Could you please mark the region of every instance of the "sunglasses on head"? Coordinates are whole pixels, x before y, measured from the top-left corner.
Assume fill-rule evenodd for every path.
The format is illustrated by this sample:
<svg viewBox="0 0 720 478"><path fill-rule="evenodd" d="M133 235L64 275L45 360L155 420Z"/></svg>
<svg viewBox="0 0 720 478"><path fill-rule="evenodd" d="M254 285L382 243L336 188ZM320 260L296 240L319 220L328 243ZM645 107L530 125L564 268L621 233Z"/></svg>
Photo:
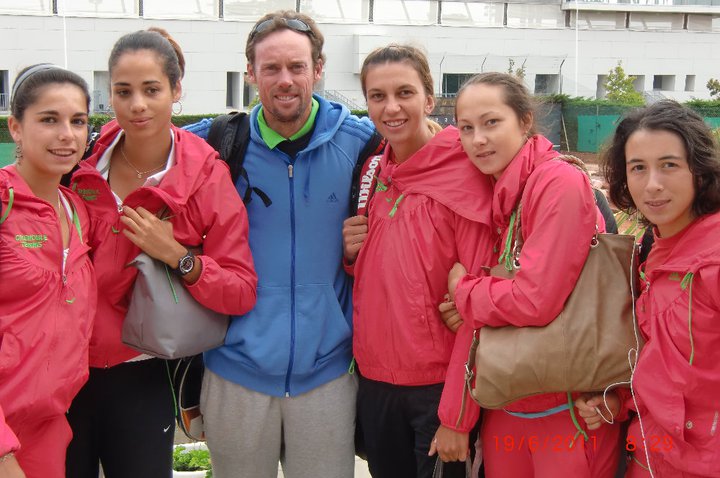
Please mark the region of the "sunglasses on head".
<svg viewBox="0 0 720 478"><path fill-rule="evenodd" d="M250 34L250 38L251 40L258 34L266 30L275 23L276 19L281 21L290 29L294 31L307 34L313 36L311 28L304 22L295 18L288 19L283 17L271 18L258 23L253 29Z"/></svg>

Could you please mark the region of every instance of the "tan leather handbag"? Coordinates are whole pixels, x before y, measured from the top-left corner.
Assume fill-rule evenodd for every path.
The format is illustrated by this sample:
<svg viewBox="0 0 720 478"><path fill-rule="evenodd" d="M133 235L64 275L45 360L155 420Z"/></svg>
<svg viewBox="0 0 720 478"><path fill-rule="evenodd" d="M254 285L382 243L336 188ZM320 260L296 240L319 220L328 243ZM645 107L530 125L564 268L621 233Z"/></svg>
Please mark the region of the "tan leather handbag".
<svg viewBox="0 0 720 478"><path fill-rule="evenodd" d="M633 302L636 246L633 235L596 234L589 245L590 251L580 276L560 315L544 327L486 327L476 330L466 369L466 381L473 399L484 408L497 409L517 400L531 395L556 392L601 392L613 384L629 385L632 364L636 360L641 340L634 321ZM522 247L519 221L520 211L518 206L515 244L513 248L512 271L507 271L503 265L496 266L490 271L493 276L512 278L519 264L518 259Z"/></svg>

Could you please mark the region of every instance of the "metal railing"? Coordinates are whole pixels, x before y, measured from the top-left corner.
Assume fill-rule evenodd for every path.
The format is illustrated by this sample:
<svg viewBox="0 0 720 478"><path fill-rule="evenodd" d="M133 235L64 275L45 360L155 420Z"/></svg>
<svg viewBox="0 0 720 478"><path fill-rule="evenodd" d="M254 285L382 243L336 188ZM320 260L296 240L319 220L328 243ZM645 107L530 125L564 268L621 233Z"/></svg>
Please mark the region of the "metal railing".
<svg viewBox="0 0 720 478"><path fill-rule="evenodd" d="M5 112L9 111L10 107L10 98L8 94L4 93L0 93L0 112Z"/></svg>
<svg viewBox="0 0 720 478"><path fill-rule="evenodd" d="M323 96L328 100L343 104L351 110L362 110L366 108L362 105L359 105L349 98L336 90L324 90Z"/></svg>

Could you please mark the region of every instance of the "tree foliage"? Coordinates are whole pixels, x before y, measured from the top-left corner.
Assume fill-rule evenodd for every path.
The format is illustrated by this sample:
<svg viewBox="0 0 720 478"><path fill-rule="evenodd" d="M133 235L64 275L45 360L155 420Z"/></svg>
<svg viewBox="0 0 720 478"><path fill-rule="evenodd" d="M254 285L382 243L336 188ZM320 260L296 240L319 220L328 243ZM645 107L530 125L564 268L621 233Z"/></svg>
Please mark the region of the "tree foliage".
<svg viewBox="0 0 720 478"><path fill-rule="evenodd" d="M516 77L521 80L524 80L526 73L526 68L524 64L517 68L515 68L515 63L514 59L510 58L509 60L509 65L507 73Z"/></svg>
<svg viewBox="0 0 720 478"><path fill-rule="evenodd" d="M644 99L642 94L635 90L634 83L636 77L627 75L622 67L621 62L618 62L617 66L611 69L604 84L606 91L606 99L617 103L631 105L639 105L644 103Z"/></svg>
<svg viewBox="0 0 720 478"><path fill-rule="evenodd" d="M720 80L714 78L710 78L707 83L706 86L708 89L712 98L716 100L720 100Z"/></svg>

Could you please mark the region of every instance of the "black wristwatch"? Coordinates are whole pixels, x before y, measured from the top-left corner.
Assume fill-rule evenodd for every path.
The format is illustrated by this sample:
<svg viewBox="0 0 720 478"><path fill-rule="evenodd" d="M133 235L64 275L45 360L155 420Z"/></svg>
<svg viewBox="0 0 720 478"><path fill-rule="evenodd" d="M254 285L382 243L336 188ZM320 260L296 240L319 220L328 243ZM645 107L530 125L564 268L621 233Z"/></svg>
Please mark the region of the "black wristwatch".
<svg viewBox="0 0 720 478"><path fill-rule="evenodd" d="M187 252L184 256L179 259L177 268L172 269L173 273L181 277L186 275L191 272L194 268L195 260L195 255L188 249Z"/></svg>

